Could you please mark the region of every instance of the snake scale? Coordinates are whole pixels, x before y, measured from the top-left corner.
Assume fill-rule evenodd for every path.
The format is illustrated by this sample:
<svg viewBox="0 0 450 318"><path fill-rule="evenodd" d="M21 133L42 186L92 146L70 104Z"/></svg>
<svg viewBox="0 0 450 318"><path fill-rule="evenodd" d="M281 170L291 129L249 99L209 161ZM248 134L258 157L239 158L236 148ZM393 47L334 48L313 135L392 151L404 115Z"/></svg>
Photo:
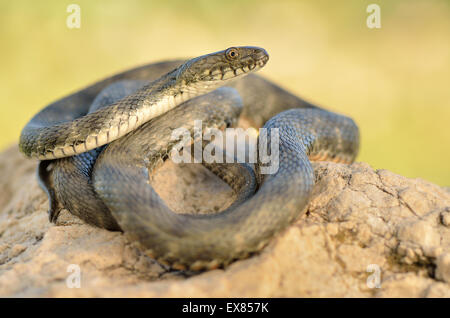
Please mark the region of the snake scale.
<svg viewBox="0 0 450 318"><path fill-rule="evenodd" d="M26 156L39 159L38 180L49 197L50 206L49 213L50 220L55 222L62 207L88 223L110 230L122 230L130 240L137 241L147 254L176 269L202 270L220 267L260 251L274 235L284 229L306 210L314 183L314 174L310 160L327 160L351 164L357 155L359 144L359 129L352 119L326 110L306 102L267 80L253 73L265 66L269 58L266 50L256 47L233 47L226 50L205 55L186 61L170 61L151 64L129 70L105 79L49 105L32 118L21 133L19 147ZM193 132L193 120L202 120L205 127L222 128L235 126L238 120L256 128L265 127L269 135L275 129L279 132L278 155L278 169L275 173L261 174L261 168L266 164L258 160L253 166L247 164L203 163L206 167L230 185L237 195L237 200L229 208L216 214L191 215L172 212L149 184L149 174L163 161L168 159L170 150L175 146L170 133L179 126ZM259 136L258 147L270 146L271 138L263 139Z"/></svg>

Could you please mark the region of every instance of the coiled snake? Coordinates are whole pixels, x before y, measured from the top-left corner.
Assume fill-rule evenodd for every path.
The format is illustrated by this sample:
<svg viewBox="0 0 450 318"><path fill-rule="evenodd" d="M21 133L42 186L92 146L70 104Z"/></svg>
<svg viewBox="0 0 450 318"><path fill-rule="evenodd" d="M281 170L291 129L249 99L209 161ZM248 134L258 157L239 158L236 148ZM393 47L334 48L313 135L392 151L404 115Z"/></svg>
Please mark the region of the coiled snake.
<svg viewBox="0 0 450 318"><path fill-rule="evenodd" d="M352 119L330 112L308 103L253 73L264 66L269 59L265 49L254 47L234 47L226 50L202 56L186 61L175 61L152 64L126 71L99 82L49 105L31 119L22 131L19 147L26 156L40 159L38 179L50 198L49 220L55 221L62 206L91 224L111 230L122 230L131 240L137 240L150 256L175 268L197 270L224 266L237 259L244 258L262 249L274 235L284 229L306 210L314 182L314 174L309 159L351 163L356 156L359 144L359 131ZM270 137L276 127L279 134L278 155L278 170L270 174L262 174L261 169L266 163L259 161L252 167L246 164L204 163L208 168L228 183L238 195L238 200L224 211L211 215L195 215L179 214L172 212L148 183L149 172L162 160L166 160L174 144L171 134L175 128L183 127L192 132L194 120L202 120L205 127L225 128L234 125L238 118L244 119L252 126L266 128ZM263 139L259 137L258 146L269 146L271 138Z"/></svg>

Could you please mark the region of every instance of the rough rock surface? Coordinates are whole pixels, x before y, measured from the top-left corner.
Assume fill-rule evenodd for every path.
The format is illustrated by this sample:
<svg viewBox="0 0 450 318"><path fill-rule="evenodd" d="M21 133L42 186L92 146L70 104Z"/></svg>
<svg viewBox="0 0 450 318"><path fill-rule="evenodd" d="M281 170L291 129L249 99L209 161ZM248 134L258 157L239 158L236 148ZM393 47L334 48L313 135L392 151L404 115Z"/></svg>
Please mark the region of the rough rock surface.
<svg viewBox="0 0 450 318"><path fill-rule="evenodd" d="M328 163L314 163L317 184L308 211L287 230L279 235L259 254L249 259L236 262L225 270L217 270L196 274L169 270L144 254L121 234L92 227L63 211L57 225L49 224L47 217L48 200L38 186L34 173L36 162L24 159L14 147L0 154L1 191L0 196L0 296L33 296L56 297L78 296L173 297L323 297L450 297L450 194L448 190L419 179L408 179L385 170L374 170L364 162L347 165ZM152 182L164 199L176 210L209 212L217 210L233 200L228 187L199 165L179 167L167 163L155 175ZM70 264L78 265L81 272L80 288L72 288L73 279ZM200 191L193 191L194 185L202 187Z"/></svg>

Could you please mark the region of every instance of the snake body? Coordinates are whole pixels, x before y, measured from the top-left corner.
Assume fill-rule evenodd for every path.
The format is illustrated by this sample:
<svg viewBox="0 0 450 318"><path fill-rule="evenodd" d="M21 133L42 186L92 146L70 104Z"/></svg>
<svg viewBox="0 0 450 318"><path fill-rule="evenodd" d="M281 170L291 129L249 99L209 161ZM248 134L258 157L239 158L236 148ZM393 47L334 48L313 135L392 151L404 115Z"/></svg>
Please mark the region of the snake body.
<svg viewBox="0 0 450 318"><path fill-rule="evenodd" d="M198 270L223 266L261 250L275 234L286 228L306 209L314 183L314 174L309 159L351 163L356 156L359 144L358 128L352 119L314 106L291 94L272 83L254 74L235 80L264 66L269 58L265 50L253 47L238 47L206 55L187 61L177 61L152 64L124 72L99 82L48 106L34 117L22 131L19 145L24 155L42 160L39 166L39 178L50 199L50 219L54 222L61 206L91 224L112 230L122 230L130 239L138 241L149 255L176 268ZM205 216L178 214L171 211L149 184L148 176L159 161L165 160L174 144L170 139L173 129L183 127L192 132L192 121L200 118L206 126L220 128L233 126L238 118L255 127L264 126L270 134L276 130L279 134L278 170L272 174L261 174L262 161L255 164L255 169L243 164L204 164L213 172L227 182L238 195L238 200L223 212ZM271 142L259 138L259 145Z"/></svg>

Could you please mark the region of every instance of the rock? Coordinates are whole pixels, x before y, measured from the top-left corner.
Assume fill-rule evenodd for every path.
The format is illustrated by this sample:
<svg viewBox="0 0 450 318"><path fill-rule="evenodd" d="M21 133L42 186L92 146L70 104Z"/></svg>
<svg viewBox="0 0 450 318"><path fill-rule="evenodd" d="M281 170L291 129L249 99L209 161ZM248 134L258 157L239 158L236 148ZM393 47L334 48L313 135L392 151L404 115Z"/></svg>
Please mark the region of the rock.
<svg viewBox="0 0 450 318"><path fill-rule="evenodd" d="M450 283L450 254L443 254L438 257L436 264L437 268L436 269L436 278L445 281L446 283Z"/></svg>
<svg viewBox="0 0 450 318"><path fill-rule="evenodd" d="M374 170L364 162L347 165L328 163L315 163L316 183L307 213L302 216L284 232L279 234L261 253L248 259L236 262L227 268L197 274L170 270L144 254L133 242L127 241L121 233L108 231L90 226L63 210L56 225L50 224L47 218L48 200L36 182L35 173L36 161L25 159L14 146L0 154L0 167L2 192L0 196L0 297L66 297L70 296L97 297L379 297L450 297L450 194L448 190L419 179L409 179L385 170ZM200 165L177 166L168 161L152 177L152 184L164 200L176 211L210 213L222 209L233 201L233 195L229 188Z"/></svg>

